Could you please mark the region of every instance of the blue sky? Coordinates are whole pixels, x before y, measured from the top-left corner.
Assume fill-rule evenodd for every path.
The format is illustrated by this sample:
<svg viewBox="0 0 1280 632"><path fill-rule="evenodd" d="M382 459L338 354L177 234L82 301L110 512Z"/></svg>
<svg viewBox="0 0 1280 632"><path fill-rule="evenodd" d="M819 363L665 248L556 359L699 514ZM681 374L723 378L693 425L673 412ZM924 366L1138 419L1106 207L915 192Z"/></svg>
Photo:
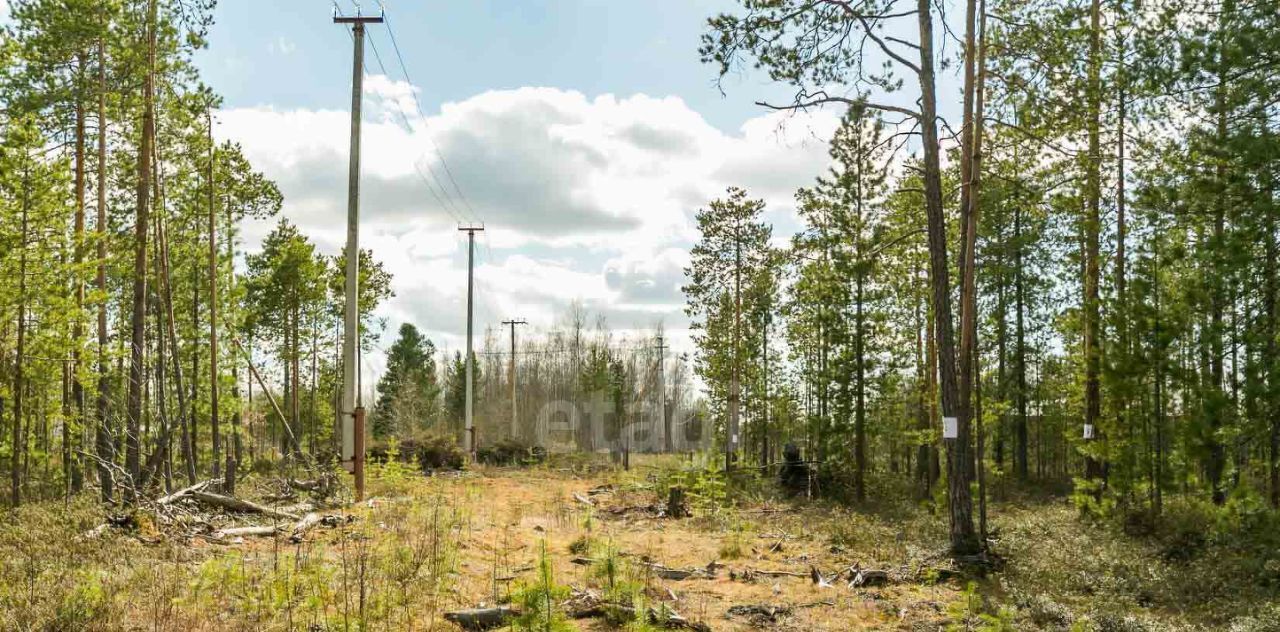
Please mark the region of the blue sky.
<svg viewBox="0 0 1280 632"><path fill-rule="evenodd" d="M727 98L714 86L714 69L698 62L697 47L707 17L735 6L726 0L659 0L655 2L625 2L614 0L392 0L385 2L389 22L426 111L436 111L445 102L464 100L484 91L536 86L579 91L587 95L640 93L655 96L678 95L713 126L730 132L761 111L752 101L768 96L785 97L786 92L757 77L729 77ZM351 55L350 39L330 18L334 5L320 0L221 1L217 8L209 47L197 59L206 80L222 94L231 108L269 104L279 108L347 108ZM371 26L369 34L392 74L400 73L386 28ZM377 2L363 2L364 14L377 14ZM379 72L371 49L366 62L371 73ZM341 0L344 14L356 10L350 0Z"/></svg>
<svg viewBox="0 0 1280 632"><path fill-rule="evenodd" d="M792 118L764 112L755 99L785 100L789 92L757 75L734 75L719 89L714 68L701 63L696 52L707 17L735 6L724 0L665 1L648 3L583 0L415 2L385 2L388 21L409 73L407 82L386 26L370 25L366 61L361 240L394 273L396 297L381 309L391 333L403 322L412 322L447 349L462 345L466 254L458 220L482 220L487 227L478 252L476 321L480 330L514 316L527 317L536 329L553 327L576 300L619 330L641 336L661 322L676 351L692 350L680 286L694 232L693 214L732 183L768 200L777 241L784 242L796 228L790 201L795 188L809 183L826 165L826 142L840 113L836 110ZM242 144L252 162L279 183L286 198L283 214L304 229L326 252L337 252L344 238L347 115L350 99L351 40L344 28L332 23L333 3L314 1L255 2L223 0L217 7L208 47L195 57L203 79L225 98L218 134ZM252 251L271 226L269 222L244 227L245 248ZM356 11L350 0L341 0L343 14ZM364 3L364 14L377 13L378 3ZM372 357L367 364L375 374L381 359Z"/></svg>
<svg viewBox="0 0 1280 632"><path fill-rule="evenodd" d="M675 352L692 351L681 286L689 249L697 238L693 214L733 184L766 201L776 243L785 243L797 228L792 195L827 168L827 143L842 111L831 109L794 115L766 112L755 101L787 102L791 90L770 83L762 73L746 71L726 78L721 94L714 67L702 64L696 50L708 16L738 7L731 0L386 0L385 9L409 74L402 72L386 26L370 26L365 75L361 241L393 273L396 296L379 309L389 332L411 321L445 349L459 349L465 327L466 252L458 221L483 221L487 228L478 250L476 323L480 332L511 316L529 318L531 335L558 324L574 301L605 318L613 329L643 336L661 323ZM253 165L278 183L285 197L283 215L301 227L327 254L340 251L345 237L347 153L352 45L346 30L332 23L333 3L319 0L220 0L206 48L195 56L203 80L225 98L215 134L241 144ZM940 75L940 112L955 112L959 94L953 69ZM275 220L242 226L244 249L254 251ZM916 91L911 84L901 93L881 100L910 106ZM383 359L376 353L363 364L375 382ZM338 0L342 13L354 13L352 0ZM364 14L377 13L378 2L364 2Z"/></svg>
<svg viewBox="0 0 1280 632"><path fill-rule="evenodd" d="M394 273L396 297L381 308L389 332L411 321L446 349L460 348L464 329L466 252L458 221L483 221L487 228L478 251L476 320L479 331L512 317L529 318L533 335L557 324L575 300L619 330L643 336L661 322L676 352L692 351L681 286L689 249L697 238L693 214L732 184L766 200L776 242L782 244L798 229L792 200L795 188L808 185L827 165L826 144L841 112L834 109L792 116L766 112L755 101L787 102L791 92L756 71L733 74L717 87L715 67L700 63L697 48L708 17L738 8L731 0L453 0L389 0L383 5L409 75L402 72L387 26L370 25L366 61L361 240ZM253 163L279 183L286 198L284 215L302 227L326 252L338 252L344 237L351 40L344 28L332 23L333 3L319 0L219 1L208 47L195 58L204 80L225 98L219 134L242 144ZM252 251L271 225L245 226L245 246ZM940 77L944 115L956 91L954 75ZM881 99L910 106L916 92L909 84L902 94ZM382 358L372 356L365 364L376 378ZM344 15L356 12L351 0L338 0ZM364 2L363 14L378 13L378 2Z"/></svg>

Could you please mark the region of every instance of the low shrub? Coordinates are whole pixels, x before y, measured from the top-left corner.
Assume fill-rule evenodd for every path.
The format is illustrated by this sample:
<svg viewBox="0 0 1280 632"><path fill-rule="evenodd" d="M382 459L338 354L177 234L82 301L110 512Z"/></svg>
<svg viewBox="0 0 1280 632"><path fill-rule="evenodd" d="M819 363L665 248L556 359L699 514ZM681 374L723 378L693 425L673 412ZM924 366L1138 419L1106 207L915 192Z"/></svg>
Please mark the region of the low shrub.
<svg viewBox="0 0 1280 632"><path fill-rule="evenodd" d="M477 448L476 458L480 463L488 465L507 466L531 464L544 462L547 457L545 449L538 447L532 447L518 441L510 439L503 439L491 445Z"/></svg>

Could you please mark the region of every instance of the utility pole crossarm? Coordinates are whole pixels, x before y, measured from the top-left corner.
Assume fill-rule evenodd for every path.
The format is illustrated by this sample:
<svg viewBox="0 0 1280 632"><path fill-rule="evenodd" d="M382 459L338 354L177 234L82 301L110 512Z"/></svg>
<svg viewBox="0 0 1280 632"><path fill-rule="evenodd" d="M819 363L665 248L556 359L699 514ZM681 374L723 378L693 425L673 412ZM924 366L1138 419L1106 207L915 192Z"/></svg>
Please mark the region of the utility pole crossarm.
<svg viewBox="0 0 1280 632"><path fill-rule="evenodd" d="M384 19L381 15L377 16L362 16L358 15L352 16L344 16L334 13L333 22L337 24L358 24L383 23Z"/></svg>

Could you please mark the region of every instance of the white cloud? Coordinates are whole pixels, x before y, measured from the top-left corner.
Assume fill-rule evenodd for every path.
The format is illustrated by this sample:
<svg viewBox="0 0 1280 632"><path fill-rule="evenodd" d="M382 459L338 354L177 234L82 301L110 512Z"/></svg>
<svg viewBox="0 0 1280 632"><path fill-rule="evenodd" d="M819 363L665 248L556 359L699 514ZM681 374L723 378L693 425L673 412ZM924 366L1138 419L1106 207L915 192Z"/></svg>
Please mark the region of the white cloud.
<svg viewBox="0 0 1280 632"><path fill-rule="evenodd" d="M268 52L272 54L289 55L293 53L296 49L296 44L291 40L283 36L278 36L268 43Z"/></svg>
<svg viewBox="0 0 1280 632"><path fill-rule="evenodd" d="M455 230L457 220L481 219L487 225L477 247L477 332L506 317L523 316L537 326L551 326L575 299L619 329L646 329L663 320L677 345L689 345L680 287L689 247L697 237L692 215L731 184L745 187L751 195L767 199L774 220L788 223L795 187L809 184L827 165L826 143L840 116L831 110L790 117L774 113L750 120L734 135L717 130L677 97L600 95L591 99L579 92L545 88L490 91L443 107L424 121L418 119L413 86L378 76L366 77L362 153L361 240L393 274L396 297L382 308L393 332L400 322L412 321L443 345L458 348L465 325L466 260L465 235ZM336 252L345 241L349 115L346 111L257 108L228 109L220 114L222 136L240 142L252 163L278 182L285 196L284 213L328 252ZM245 232L251 250L271 226L250 226Z"/></svg>

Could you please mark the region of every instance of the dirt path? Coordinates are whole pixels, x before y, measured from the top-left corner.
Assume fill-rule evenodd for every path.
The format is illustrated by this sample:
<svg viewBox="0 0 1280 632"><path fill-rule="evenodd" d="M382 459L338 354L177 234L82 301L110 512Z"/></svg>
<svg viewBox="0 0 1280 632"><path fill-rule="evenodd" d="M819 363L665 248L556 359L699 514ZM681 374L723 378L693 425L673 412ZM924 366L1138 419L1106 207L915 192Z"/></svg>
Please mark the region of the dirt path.
<svg viewBox="0 0 1280 632"><path fill-rule="evenodd" d="M833 546L832 516L816 512L796 512L778 505L699 511L694 518L670 519L658 512L660 494L653 481L629 474L579 477L548 470L490 470L476 476L431 483L444 498L463 499L469 519L458 545L457 588L449 607L474 607L504 601L521 581L535 581L543 542L557 582L578 589L608 590L599 568L612 556L628 579L643 586L640 591L648 605L664 604L689 619L704 622L716 630L779 629L810 630L911 629L914 622L933 630L943 618L945 604L958 598L956 587L945 584L925 585L917 581L918 569L871 557L908 557L908 550L896 542L870 544L879 548L851 553L848 546ZM888 571L887 586L849 587L854 567ZM386 504L375 502L367 520L378 521ZM610 629L600 621L583 621L582 629ZM814 570L823 577L820 585L812 580Z"/></svg>

